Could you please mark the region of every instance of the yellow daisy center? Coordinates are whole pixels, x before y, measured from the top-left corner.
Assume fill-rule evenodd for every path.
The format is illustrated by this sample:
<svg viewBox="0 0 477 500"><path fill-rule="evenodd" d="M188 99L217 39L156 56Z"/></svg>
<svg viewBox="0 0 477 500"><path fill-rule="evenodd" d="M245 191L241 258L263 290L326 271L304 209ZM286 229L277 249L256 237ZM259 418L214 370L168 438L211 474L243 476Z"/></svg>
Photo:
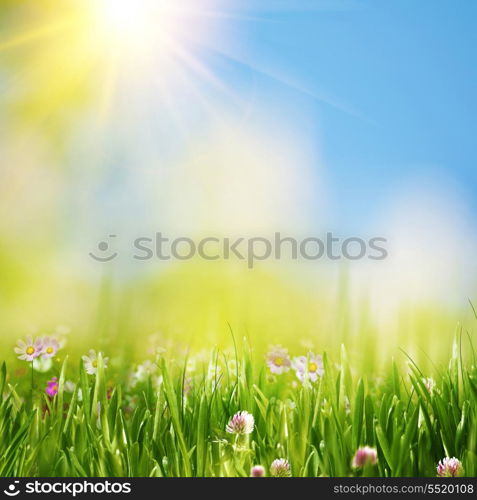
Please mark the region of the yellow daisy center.
<svg viewBox="0 0 477 500"><path fill-rule="evenodd" d="M316 363L312 362L310 362L308 368L309 372L313 372L313 373L317 371L317 367L318 368Z"/></svg>
<svg viewBox="0 0 477 500"><path fill-rule="evenodd" d="M97 360L93 360L92 362L92 366L95 368L97 368Z"/></svg>
<svg viewBox="0 0 477 500"><path fill-rule="evenodd" d="M29 346L28 348L27 346L26 353L27 355L31 355L35 352L35 348L31 346Z"/></svg>
<svg viewBox="0 0 477 500"><path fill-rule="evenodd" d="M48 354L52 354L54 351L55 350L51 347L48 347L46 350L46 351Z"/></svg>
<svg viewBox="0 0 477 500"><path fill-rule="evenodd" d="M276 366L282 366L284 361L282 357L277 357L274 362Z"/></svg>

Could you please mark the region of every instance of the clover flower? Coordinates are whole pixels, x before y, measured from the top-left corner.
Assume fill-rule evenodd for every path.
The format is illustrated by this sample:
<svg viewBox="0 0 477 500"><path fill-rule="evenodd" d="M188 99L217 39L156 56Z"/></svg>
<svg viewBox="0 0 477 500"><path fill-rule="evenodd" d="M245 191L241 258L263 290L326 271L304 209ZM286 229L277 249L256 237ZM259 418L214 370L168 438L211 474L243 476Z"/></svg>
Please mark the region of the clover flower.
<svg viewBox="0 0 477 500"><path fill-rule="evenodd" d="M229 422L226 427L226 432L233 434L244 435L252 433L254 429L254 416L246 411L239 411L233 416Z"/></svg>
<svg viewBox="0 0 477 500"><path fill-rule="evenodd" d="M265 469L263 466L259 465L256 465L251 468L250 478L251 477L264 477L265 475Z"/></svg>
<svg viewBox="0 0 477 500"><path fill-rule="evenodd" d="M437 469L437 475L440 477L459 477L463 475L464 470L461 461L454 457L451 458L447 457L438 462Z"/></svg>
<svg viewBox="0 0 477 500"><path fill-rule="evenodd" d="M270 467L270 472L272 476L277 477L291 477L291 468L289 463L286 459L280 458L279 459L275 459L272 463Z"/></svg>
<svg viewBox="0 0 477 500"><path fill-rule="evenodd" d="M288 371L290 369L291 363L289 355L288 350L280 345L274 345L276 346L271 346L270 350L267 354L266 359L266 363L272 373L277 374L281 374Z"/></svg>
<svg viewBox="0 0 477 500"><path fill-rule="evenodd" d="M324 369L322 357L320 355L316 355L311 352L306 356L300 356L293 359L293 367L295 370L297 378L303 383L309 380L315 383L319 377L323 376L324 372Z"/></svg>
<svg viewBox="0 0 477 500"><path fill-rule="evenodd" d="M57 352L60 348L59 342L56 339L48 337L44 337L42 343L42 348L41 357L44 359L48 359L54 357Z"/></svg>
<svg viewBox="0 0 477 500"><path fill-rule="evenodd" d="M363 467L368 464L375 465L377 462L377 450L374 448L368 446L364 446L359 448L356 452L353 458L352 463L352 468L359 468Z"/></svg>
<svg viewBox="0 0 477 500"><path fill-rule="evenodd" d="M82 358L86 372L89 374L96 374L97 372L98 361L98 357L95 350L90 349L87 357L85 354ZM103 357L103 364L104 368L107 368L107 364L109 359L108 357Z"/></svg>
<svg viewBox="0 0 477 500"><path fill-rule="evenodd" d="M31 336L28 336L25 341L19 339L15 348L14 349L15 353L19 355L18 358L19 359L31 362L35 359L41 354L43 346L43 342L42 338L36 338L34 341Z"/></svg>
<svg viewBox="0 0 477 500"><path fill-rule="evenodd" d="M51 397L54 397L58 392L59 386L57 377L53 377L50 381L47 382L47 386L45 390L47 394Z"/></svg>

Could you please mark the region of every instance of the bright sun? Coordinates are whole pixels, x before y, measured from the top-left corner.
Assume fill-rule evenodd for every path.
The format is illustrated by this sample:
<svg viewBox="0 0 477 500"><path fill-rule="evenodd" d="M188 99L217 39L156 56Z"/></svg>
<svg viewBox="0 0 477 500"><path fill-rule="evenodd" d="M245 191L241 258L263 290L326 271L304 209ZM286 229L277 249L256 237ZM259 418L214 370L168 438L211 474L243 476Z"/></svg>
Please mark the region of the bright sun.
<svg viewBox="0 0 477 500"><path fill-rule="evenodd" d="M97 20L104 40L130 48L139 47L143 49L145 45L152 47L159 42L163 43L166 39L174 39L178 15L173 3L169 0L100 0L97 4Z"/></svg>
<svg viewBox="0 0 477 500"><path fill-rule="evenodd" d="M210 102L204 95L211 89L229 95L230 91L216 73L208 56L222 50L216 44L223 20L228 16L226 6L239 0L71 0L58 3L58 8L44 9L38 6L24 28L0 42L0 51L35 46L39 56L26 61L24 73L36 105L29 106L30 111L42 116L52 114L54 109L62 110L73 102L80 101L89 90L88 83L94 81L91 90L99 98L96 106L101 122L108 120L115 108L115 100L119 95L122 103L127 103L122 97L134 95L148 108L152 101L178 120L182 110L178 105L184 97L191 99L210 110ZM51 73L58 73L58 67L62 70L54 80Z"/></svg>

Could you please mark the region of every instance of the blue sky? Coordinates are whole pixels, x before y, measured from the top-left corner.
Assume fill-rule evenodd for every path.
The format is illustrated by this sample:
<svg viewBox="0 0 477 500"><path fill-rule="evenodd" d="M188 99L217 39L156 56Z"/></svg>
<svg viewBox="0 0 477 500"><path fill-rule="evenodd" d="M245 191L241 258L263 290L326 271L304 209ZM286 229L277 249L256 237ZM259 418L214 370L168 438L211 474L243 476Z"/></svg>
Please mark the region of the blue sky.
<svg viewBox="0 0 477 500"><path fill-rule="evenodd" d="M306 93L301 93L286 85L279 92L290 110L293 102L307 110L319 128L319 142L333 198L339 201L337 220L364 222L401 183L411 182L416 173L422 178L452 180L452 188L467 204L474 215L477 207L477 179L475 137L477 109L475 95L477 79L475 18L477 14L477 2L469 0L452 1L448 0L358 0L351 2L290 1L261 3L250 0L241 4L241 14L250 18L230 22L229 26L247 48L246 63L273 74L285 75ZM281 84L265 77L259 72L254 81L264 95L272 88ZM235 86L240 79L234 74Z"/></svg>
<svg viewBox="0 0 477 500"><path fill-rule="evenodd" d="M477 239L476 102L476 0L196 0L182 0L198 7L197 18L179 15L167 20L173 39L192 59L181 57L162 38L157 17L146 18L145 29L119 37L106 29L109 19L99 16L98 29L58 33L45 39L23 40L24 31L65 13L61 9L23 19L27 10L12 7L11 35L23 41L3 52L9 56L0 65L0 78L6 110L4 122L8 166L32 162L41 181L25 183L25 227L34 219L38 228L52 227L50 211L63 220L65 247L77 259L89 259L88 252L109 234L119 234L127 246L130 238L160 230L194 236L207 232L227 235L280 231L313 234L331 231L341 236L393 236L392 253L401 259L393 268L397 277L411 276L435 289L435 281L445 282L440 271L469 276ZM80 105L69 108L69 83L94 89ZM69 116L64 135L55 129L55 114ZM26 103L27 112L21 120L8 111ZM104 61L113 56L113 77ZM213 2L215 11L205 9L206 2ZM35 206L33 194L42 194ZM452 263L463 267L454 273ZM413 287L404 282L404 293ZM17 220L12 225L19 234Z"/></svg>
<svg viewBox="0 0 477 500"><path fill-rule="evenodd" d="M203 8L201 35L190 46L198 61L228 88L225 93L193 71L187 75L191 87L176 85L175 77L182 69L169 64L172 111L187 121L186 134L178 134L171 115L164 108L166 98L152 79L165 72L153 49L145 57L146 72L134 57L126 57L113 101L111 121L98 133L97 122L98 104L94 100L82 119L74 120L78 130L69 151L72 168L84 182L84 189L76 190L78 179L72 184L83 202L90 205L94 220L109 207L113 218L122 212L123 201L130 198L128 209L133 218L152 212L151 207L169 189L163 181L175 156L186 163L190 159L179 157L187 149L200 152L210 118L201 103L208 100L214 113L231 117L243 130L272 139L265 147L281 146L285 128L304 140L294 145L306 153L325 183L322 192L329 198L327 230L364 231L400 194L414 184L418 194L427 195L435 189L437 198L446 190L467 207L473 224L477 215L477 181L475 137L477 68L475 23L477 2L472 0L229 0L207 0L216 6L212 16ZM104 72L92 72L86 76L100 92L105 80ZM177 35L193 37L195 18ZM25 60L37 65L32 46L25 45ZM155 168L157 186L151 180L150 171ZM323 206L308 204L309 213ZM309 170L296 167L297 177ZM73 200L71 212L76 215L78 208ZM187 191L176 198L187 200ZM225 187L219 184L215 187L219 193ZM84 195L88 187L94 194ZM453 204L446 203L444 213ZM158 212L167 213L167 206Z"/></svg>

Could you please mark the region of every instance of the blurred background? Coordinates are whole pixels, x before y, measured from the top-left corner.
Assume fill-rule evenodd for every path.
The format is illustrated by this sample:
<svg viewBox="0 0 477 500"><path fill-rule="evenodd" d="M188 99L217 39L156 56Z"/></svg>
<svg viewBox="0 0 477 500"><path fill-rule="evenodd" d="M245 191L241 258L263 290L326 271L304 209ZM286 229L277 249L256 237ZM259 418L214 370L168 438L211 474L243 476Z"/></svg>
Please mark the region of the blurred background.
<svg viewBox="0 0 477 500"><path fill-rule="evenodd" d="M95 346L109 352L127 347L132 355L143 356L151 338L196 349L230 345L229 324L238 337L247 336L259 350L277 342L296 350L336 350L343 342L365 369L372 360L386 362L404 348L423 363L443 361L448 356L455 333L471 331L476 326L469 300L475 299L477 191L475 135L477 69L474 22L477 4L472 1L287 0L0 0L0 348L8 359L15 339L29 333L49 333L62 324L71 328L70 343L79 353ZM329 231L341 237L386 237L389 256L385 261L265 261L250 269L239 261L135 261L129 254L131 240L160 231L172 237L267 237L280 230L284 235L321 237ZM120 256L105 265L88 256L114 233L111 246Z"/></svg>

